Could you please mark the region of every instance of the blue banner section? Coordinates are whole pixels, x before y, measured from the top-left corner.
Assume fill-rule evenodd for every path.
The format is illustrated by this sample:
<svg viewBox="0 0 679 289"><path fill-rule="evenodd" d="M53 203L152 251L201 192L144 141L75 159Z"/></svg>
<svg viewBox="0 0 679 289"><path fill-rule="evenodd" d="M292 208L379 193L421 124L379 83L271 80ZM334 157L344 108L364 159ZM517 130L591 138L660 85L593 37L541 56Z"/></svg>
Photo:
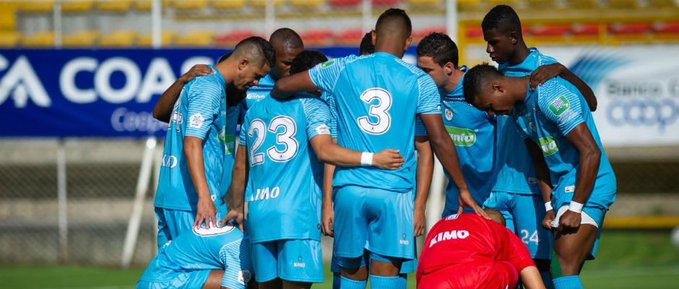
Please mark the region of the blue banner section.
<svg viewBox="0 0 679 289"><path fill-rule="evenodd" d="M18 50L0 50L0 133L0 137L126 137L163 136L167 125L153 119L151 111L159 95L195 63L212 63L228 51L221 49L93 49L23 49ZM331 58L356 53L358 49L353 47L320 49Z"/></svg>

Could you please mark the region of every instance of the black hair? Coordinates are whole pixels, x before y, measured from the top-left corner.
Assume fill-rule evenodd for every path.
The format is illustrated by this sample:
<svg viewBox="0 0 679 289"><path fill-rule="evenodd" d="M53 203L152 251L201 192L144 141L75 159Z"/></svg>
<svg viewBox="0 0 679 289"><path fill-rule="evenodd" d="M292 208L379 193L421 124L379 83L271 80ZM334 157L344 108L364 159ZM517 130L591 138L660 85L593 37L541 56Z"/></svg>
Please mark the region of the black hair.
<svg viewBox="0 0 679 289"><path fill-rule="evenodd" d="M293 30L289 28L279 28L270 35L269 41L272 45L276 47L276 49L285 48L290 48L294 49L299 48L305 48L302 40L298 33Z"/></svg>
<svg viewBox="0 0 679 289"><path fill-rule="evenodd" d="M425 56L432 57L433 61L441 66L442 66L451 61L456 69L458 66L458 49L454 41L446 34L437 32L432 32L421 40L416 48L417 56Z"/></svg>
<svg viewBox="0 0 679 289"><path fill-rule="evenodd" d="M480 89L490 81L502 76L498 70L493 66L483 63L474 67L466 72L463 83L463 89L464 97L467 102L471 104L473 103L476 96Z"/></svg>
<svg viewBox="0 0 679 289"><path fill-rule="evenodd" d="M218 59L217 63L220 63L224 61L234 53L232 52L228 52L230 53L227 53L223 55Z"/></svg>
<svg viewBox="0 0 679 289"><path fill-rule="evenodd" d="M270 43L264 39L260 37L256 36L251 36L239 42L234 49L233 53L236 54L246 53L250 54L255 57L262 57L264 61L266 61L271 68L275 65L275 53Z"/></svg>
<svg viewBox="0 0 679 289"><path fill-rule="evenodd" d="M368 31L363 37L360 43L359 51L359 55L366 55L371 54L375 52L375 47L373 43L372 42L372 31Z"/></svg>
<svg viewBox="0 0 679 289"><path fill-rule="evenodd" d="M495 29L502 32L506 33L510 33L514 31L517 33L518 37L522 36L520 19L518 15L513 8L507 5L497 5L490 10L485 16L482 22L482 27L483 31L491 30Z"/></svg>
<svg viewBox="0 0 679 289"><path fill-rule="evenodd" d="M376 24L375 29L379 33L388 26L396 24L400 26L399 32L402 28L406 37L410 36L412 29L412 23L410 18L405 11L406 10L395 8L389 8L382 13L379 17Z"/></svg>
<svg viewBox="0 0 679 289"><path fill-rule="evenodd" d="M291 75L300 72L310 69L316 65L327 61L328 59L322 52L314 50L304 50L295 57L291 63L290 72Z"/></svg>

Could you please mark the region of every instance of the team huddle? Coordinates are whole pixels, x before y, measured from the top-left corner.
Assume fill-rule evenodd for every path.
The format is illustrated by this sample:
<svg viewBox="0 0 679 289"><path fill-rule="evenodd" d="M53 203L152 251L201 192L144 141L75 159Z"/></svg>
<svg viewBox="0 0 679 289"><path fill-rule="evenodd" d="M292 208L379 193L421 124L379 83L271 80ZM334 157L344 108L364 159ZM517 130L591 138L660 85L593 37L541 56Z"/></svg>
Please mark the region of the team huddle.
<svg viewBox="0 0 679 289"><path fill-rule="evenodd" d="M481 64L470 69L459 63L457 45L444 33L431 33L417 44L417 66L401 60L411 42L412 23L402 9L387 9L362 41L360 54L329 60L319 51L305 50L299 34L288 28L277 29L267 41L259 37L246 38L214 65L196 65L163 93L153 111L155 118L169 123L154 206L158 224L158 252L138 281L136 288L308 288L324 281L321 234L333 237L332 265L333 288L350 289L377 288L406 288L406 273L416 272L417 288L583 288L578 276L585 261L595 256L604 216L616 195L615 176L604 151L590 111L597 109L593 91L559 62L524 44L519 17L511 7L499 4L483 18L482 28L489 55L500 66ZM415 237L424 235L426 206L436 155L449 179L442 218L427 234L422 252L416 252Z"/></svg>

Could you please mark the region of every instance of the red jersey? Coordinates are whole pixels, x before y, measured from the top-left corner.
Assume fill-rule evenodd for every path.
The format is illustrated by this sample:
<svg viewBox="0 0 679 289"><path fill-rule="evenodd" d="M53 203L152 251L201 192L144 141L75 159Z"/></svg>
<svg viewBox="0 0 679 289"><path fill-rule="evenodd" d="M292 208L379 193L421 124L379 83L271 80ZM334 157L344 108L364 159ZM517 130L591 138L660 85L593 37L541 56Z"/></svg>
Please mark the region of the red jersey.
<svg viewBox="0 0 679 289"><path fill-rule="evenodd" d="M428 234L420 257L416 275L418 288L435 289L447 289L514 288L518 280L519 272L529 266L535 266L526 247L517 236L493 220L487 220L473 213L464 213L460 215L452 215L441 220L434 225Z"/></svg>

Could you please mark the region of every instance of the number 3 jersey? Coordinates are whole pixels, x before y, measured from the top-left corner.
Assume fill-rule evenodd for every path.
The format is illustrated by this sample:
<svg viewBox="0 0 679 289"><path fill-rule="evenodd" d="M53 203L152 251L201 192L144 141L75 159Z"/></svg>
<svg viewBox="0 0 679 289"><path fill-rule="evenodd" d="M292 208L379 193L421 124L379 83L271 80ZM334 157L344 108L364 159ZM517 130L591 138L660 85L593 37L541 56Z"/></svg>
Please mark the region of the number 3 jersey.
<svg viewBox="0 0 679 289"><path fill-rule="evenodd" d="M240 133L240 144L248 149L249 175L245 199L248 203L248 232L252 243L284 239L320 239L320 218L321 188L323 173L323 164L319 162L310 145L310 140L319 135L331 135L332 117L326 103L316 98L294 98L285 100L267 97L251 107L246 114Z"/></svg>
<svg viewBox="0 0 679 289"><path fill-rule="evenodd" d="M394 55L382 52L377 52L373 54L359 57L349 56L332 60L316 66L308 71L311 80L321 90L329 93L335 105L338 138L338 144L357 151L378 152L386 148L397 149L406 161L399 170L384 170L372 167L337 167L334 175L333 186L354 185L371 188L377 188L406 193L414 188L415 163L414 148L415 120L417 114L440 114L440 96L432 79L420 69L404 62Z"/></svg>

